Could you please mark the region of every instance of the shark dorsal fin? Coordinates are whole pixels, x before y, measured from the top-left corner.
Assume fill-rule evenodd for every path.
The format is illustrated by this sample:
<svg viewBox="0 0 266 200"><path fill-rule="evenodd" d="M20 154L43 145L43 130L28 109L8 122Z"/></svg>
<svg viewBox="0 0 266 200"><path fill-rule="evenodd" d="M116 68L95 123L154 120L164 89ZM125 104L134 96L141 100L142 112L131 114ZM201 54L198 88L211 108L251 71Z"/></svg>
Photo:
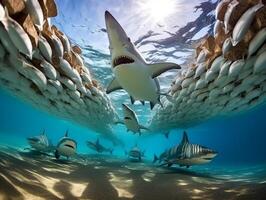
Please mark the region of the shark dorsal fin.
<svg viewBox="0 0 266 200"><path fill-rule="evenodd" d="M184 131L183 134L183 136L181 144L183 145L189 143L189 141L186 131Z"/></svg>
<svg viewBox="0 0 266 200"><path fill-rule="evenodd" d="M65 133L65 137L68 137L68 128Z"/></svg>

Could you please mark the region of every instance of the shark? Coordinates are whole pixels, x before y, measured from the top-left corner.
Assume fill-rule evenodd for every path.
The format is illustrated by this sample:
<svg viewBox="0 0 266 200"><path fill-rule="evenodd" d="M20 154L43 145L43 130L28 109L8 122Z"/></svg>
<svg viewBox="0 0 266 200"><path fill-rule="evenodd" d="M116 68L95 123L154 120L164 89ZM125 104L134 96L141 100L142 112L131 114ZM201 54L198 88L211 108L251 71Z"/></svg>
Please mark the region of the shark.
<svg viewBox="0 0 266 200"><path fill-rule="evenodd" d="M42 152L50 152L54 150L54 147L47 137L45 133L45 130L44 130L41 135L30 137L27 138L27 140L29 144L31 147L32 148L37 151Z"/></svg>
<svg viewBox="0 0 266 200"><path fill-rule="evenodd" d="M144 156L145 151L141 151L139 147L136 145L132 148L131 148L129 152L126 152L125 150L125 154L128 155L129 158L133 160L136 160L141 161Z"/></svg>
<svg viewBox="0 0 266 200"><path fill-rule="evenodd" d="M108 152L111 154L113 153L113 149L107 148L100 144L100 142L98 138L95 142L87 141L87 146L93 150L94 150L99 153Z"/></svg>
<svg viewBox="0 0 266 200"><path fill-rule="evenodd" d="M59 160L60 156L64 156L68 158L76 155L77 146L77 142L69 137L68 136L68 130L67 130L63 138L60 139L58 143L55 152L55 156L57 160L58 158Z"/></svg>
<svg viewBox="0 0 266 200"><path fill-rule="evenodd" d="M169 70L174 69L181 69L181 67L177 64L169 62L165 62L148 64L142 56L137 50L135 46L122 27L114 17L107 11L105 11L105 15L106 31L108 36L109 42L109 46L111 57L111 65L114 76L113 80L111 81L106 90L107 94L120 89L124 89L129 95L131 99L131 102L133 105L136 100L141 101L144 105L145 101L151 102L150 103L151 110L156 103L162 105L160 101L160 95L164 95L168 96L168 94L163 94L160 90L160 86L157 77L163 73Z"/></svg>
<svg viewBox="0 0 266 200"><path fill-rule="evenodd" d="M116 122L116 124L123 124L127 127L127 131L130 131L134 133L139 133L140 136L142 134L141 129L148 130L150 130L144 126L140 124L139 123L138 119L134 111L125 104L122 104L122 108L124 116L124 119Z"/></svg>
<svg viewBox="0 0 266 200"><path fill-rule="evenodd" d="M160 165L162 166L166 165L169 167L175 164L179 165L180 167L184 167L186 166L188 168L193 165L205 164L211 162L218 154L218 152L209 148L202 146L198 144L193 144L189 143L189 141L186 131L185 133L184 131L182 140L180 144L173 147L166 151L163 155L164 156L160 156L160 160L155 154L154 158L154 162L158 161L160 162L162 158L164 163Z"/></svg>

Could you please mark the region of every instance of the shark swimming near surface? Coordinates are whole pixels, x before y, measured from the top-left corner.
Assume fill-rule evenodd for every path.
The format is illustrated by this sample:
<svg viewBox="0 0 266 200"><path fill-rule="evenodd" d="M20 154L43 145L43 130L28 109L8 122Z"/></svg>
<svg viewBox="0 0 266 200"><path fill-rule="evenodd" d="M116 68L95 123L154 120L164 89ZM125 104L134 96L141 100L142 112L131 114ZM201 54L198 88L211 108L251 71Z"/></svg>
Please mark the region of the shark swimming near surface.
<svg viewBox="0 0 266 200"><path fill-rule="evenodd" d="M189 143L188 137L186 132L183 133L183 138L180 144L173 147L163 153L159 158L155 155L154 158L153 162L155 163L157 161L161 162L163 159L163 164L160 165L162 166L166 165L169 167L175 164L179 165L181 167L186 166L187 168L193 165L205 164L210 162L217 156L218 152L209 148L197 144L193 144Z"/></svg>
<svg viewBox="0 0 266 200"><path fill-rule="evenodd" d="M132 105L137 100L141 101L143 104L146 100L150 102L151 110L157 102L162 105L160 101L160 95L162 95L160 90L160 86L156 77L165 72L172 69L180 69L181 67L177 64L169 62L156 63L152 64L148 64L145 60L140 54L135 47L126 33L121 26L111 14L106 10L105 15L106 28L109 40L111 57L111 66L115 76L107 88L106 92L109 93L116 90L123 89L130 95Z"/></svg>

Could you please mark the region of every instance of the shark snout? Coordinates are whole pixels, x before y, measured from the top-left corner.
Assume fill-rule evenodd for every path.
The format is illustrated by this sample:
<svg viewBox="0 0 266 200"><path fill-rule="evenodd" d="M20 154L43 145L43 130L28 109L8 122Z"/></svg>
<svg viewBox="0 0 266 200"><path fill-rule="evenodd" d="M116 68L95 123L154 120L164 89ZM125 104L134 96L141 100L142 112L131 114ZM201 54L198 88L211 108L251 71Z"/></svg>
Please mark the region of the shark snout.
<svg viewBox="0 0 266 200"><path fill-rule="evenodd" d="M105 20L109 20L109 18L113 18L113 17L110 12L106 10L105 13Z"/></svg>
<svg viewBox="0 0 266 200"><path fill-rule="evenodd" d="M109 28L115 28L117 26L118 22L116 20L109 11L105 11L105 17L106 27Z"/></svg>

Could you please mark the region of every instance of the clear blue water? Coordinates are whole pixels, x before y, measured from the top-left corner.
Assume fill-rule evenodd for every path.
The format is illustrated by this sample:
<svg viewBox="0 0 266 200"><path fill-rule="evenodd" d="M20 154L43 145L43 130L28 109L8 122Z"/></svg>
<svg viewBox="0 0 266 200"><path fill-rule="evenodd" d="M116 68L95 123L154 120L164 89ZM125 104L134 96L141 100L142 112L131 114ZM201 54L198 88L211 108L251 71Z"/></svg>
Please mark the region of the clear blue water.
<svg viewBox="0 0 266 200"><path fill-rule="evenodd" d="M194 49L191 44L212 31L214 20L214 10L218 1L193 0L188 2L183 0L174 1L174 10L162 20L150 16L149 9L142 8L146 1L116 1L112 0L104 1L90 1L82 0L78 2L70 0L57 0L58 16L52 19L53 23L68 36L73 44L78 44L82 49L85 62L93 75L105 87L110 80L112 76L109 64L110 60L107 35L105 31L104 11L109 10L118 20L142 53L147 60L167 60L182 64ZM260 106L254 110L238 115L225 118L219 117L188 129L189 137L191 142L201 144L217 150L220 155L210 164L237 164L266 163L265 134L266 106ZM91 152L85 144L85 140L96 140L99 136L91 130L68 121L60 119L45 113L13 97L4 91L0 91L1 107L0 131L1 143L23 146L27 146L25 137L37 135L44 129L55 145L68 128L71 136L78 141L78 152L83 153ZM126 132L124 126L115 126L115 134L125 142L125 147L115 147L115 154L124 156L124 149L128 149L136 144L146 151L147 159L152 159L154 153L158 154L166 149L180 142L183 130L172 130L168 140L159 133L149 136L138 137ZM121 103L125 102L129 103L129 99L125 92L117 92L109 96L119 111ZM147 106L136 105L135 110L142 124L146 123L150 113ZM160 77L161 88L168 88L175 74L167 74ZM185 26L185 30L191 33L189 37L176 43L172 42L175 35L182 38L187 37L179 29ZM206 16L211 21L205 24L196 21ZM102 139L102 143L111 147L113 143Z"/></svg>
<svg viewBox="0 0 266 200"><path fill-rule="evenodd" d="M219 154L210 165L254 165L266 163L266 152L265 143L266 139L265 132L266 106L262 106L254 110L228 118L221 117L214 119L194 127L187 129L191 143L201 144L217 150ZM96 140L98 137L96 133L84 127L78 125L55 117L37 110L29 105L24 103L1 90L0 96L1 102L0 107L1 111L0 136L0 143L19 147L23 148L27 146L26 137L37 135L45 129L49 138L51 138L54 144L63 136L66 129L69 129L70 136L78 142L78 153L86 154L87 153L93 153L85 144L85 140ZM134 136L130 133L126 132L124 127L116 127L115 131L118 135L125 142L125 147L115 147L114 154L124 157L124 149L128 149L137 143L139 147L146 150L146 159L152 160L154 153L159 154L164 150L180 142L183 130L172 130L168 140L162 134L158 134L150 136ZM103 139L101 141L104 145L112 147L112 143Z"/></svg>

